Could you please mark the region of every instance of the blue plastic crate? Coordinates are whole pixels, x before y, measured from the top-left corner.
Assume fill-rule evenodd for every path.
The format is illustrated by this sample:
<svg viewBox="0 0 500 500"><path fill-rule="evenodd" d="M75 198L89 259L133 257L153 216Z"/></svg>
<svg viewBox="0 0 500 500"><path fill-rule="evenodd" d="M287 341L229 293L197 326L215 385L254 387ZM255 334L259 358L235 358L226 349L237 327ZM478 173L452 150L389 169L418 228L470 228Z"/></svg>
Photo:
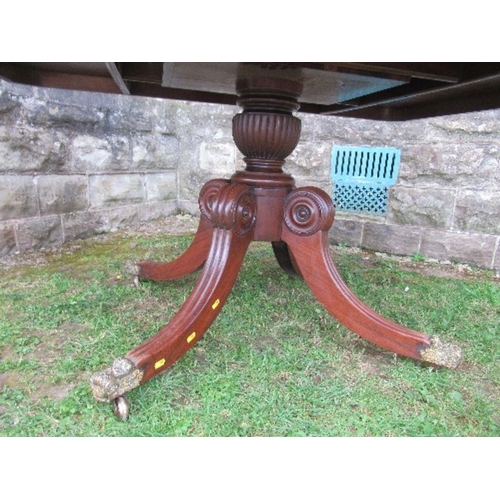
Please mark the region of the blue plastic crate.
<svg viewBox="0 0 500 500"><path fill-rule="evenodd" d="M337 210L359 213L368 213L376 215L384 215L387 210L387 197L389 187L395 184L399 170L400 156L400 150L396 148L381 148L334 146L332 153L331 177L334 182L333 199Z"/></svg>

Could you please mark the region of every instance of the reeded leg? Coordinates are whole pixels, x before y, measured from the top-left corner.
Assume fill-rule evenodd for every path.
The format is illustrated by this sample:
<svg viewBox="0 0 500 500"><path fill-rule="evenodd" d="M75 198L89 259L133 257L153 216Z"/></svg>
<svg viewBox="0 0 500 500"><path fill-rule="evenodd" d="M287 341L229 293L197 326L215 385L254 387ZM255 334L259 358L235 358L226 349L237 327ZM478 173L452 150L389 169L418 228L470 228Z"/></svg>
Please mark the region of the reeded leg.
<svg viewBox="0 0 500 500"><path fill-rule="evenodd" d="M213 224L211 245L207 260L199 279L192 293L171 321L154 336L116 361L111 368L95 375L91 381L91 387L95 398L101 401L111 401L160 373L170 366L191 348L203 335L218 315L234 284L244 256L249 244L252 240L255 222L255 199L250 190L243 185L229 184L221 188L218 195L213 197L213 206L209 214Z"/></svg>
<svg viewBox="0 0 500 500"><path fill-rule="evenodd" d="M219 179L215 179L208 182L202 189L200 193L199 200L200 209L201 213L199 226L193 240L187 250L180 256L176 259L170 262L159 262L145 261L137 263L137 274L138 278L143 280L164 281L172 280L180 278L200 269L206 261L209 251L212 238L212 223L209 217L210 209L214 196L228 181Z"/></svg>
<svg viewBox="0 0 500 500"><path fill-rule="evenodd" d="M437 339L432 339L426 335L401 326L383 317L370 308L354 295L342 279L331 258L328 240L328 230L333 222L334 211L332 202L324 192L316 188L304 188L293 192L286 198L282 239L288 245L305 280L315 295L328 311L347 327L364 338L386 349L404 356L426 361L436 365L455 368L461 360L461 351L459 347L449 344L443 344Z"/></svg>
<svg viewBox="0 0 500 500"><path fill-rule="evenodd" d="M167 281L177 279L185 276L201 268L205 262L209 251L212 235L212 223L202 214L200 218L200 222L196 233L189 247L184 253L174 260L170 262L161 262L145 261L137 263L137 275L140 280Z"/></svg>

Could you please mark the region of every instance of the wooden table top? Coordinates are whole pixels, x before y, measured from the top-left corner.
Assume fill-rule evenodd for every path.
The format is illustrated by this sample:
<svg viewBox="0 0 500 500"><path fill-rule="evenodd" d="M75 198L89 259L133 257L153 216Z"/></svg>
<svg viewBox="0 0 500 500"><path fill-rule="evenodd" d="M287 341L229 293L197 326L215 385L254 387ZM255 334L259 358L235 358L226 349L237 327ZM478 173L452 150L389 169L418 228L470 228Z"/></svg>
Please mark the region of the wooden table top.
<svg viewBox="0 0 500 500"><path fill-rule="evenodd" d="M237 84L243 78L273 78L291 82L300 89L300 112L381 120L404 120L500 108L500 63L339 63L331 62L297 63L263 63L209 62L195 63L131 62L114 63L94 62L90 63L10 62L0 64L0 77L10 81L38 86L113 93L226 104L237 104Z"/></svg>

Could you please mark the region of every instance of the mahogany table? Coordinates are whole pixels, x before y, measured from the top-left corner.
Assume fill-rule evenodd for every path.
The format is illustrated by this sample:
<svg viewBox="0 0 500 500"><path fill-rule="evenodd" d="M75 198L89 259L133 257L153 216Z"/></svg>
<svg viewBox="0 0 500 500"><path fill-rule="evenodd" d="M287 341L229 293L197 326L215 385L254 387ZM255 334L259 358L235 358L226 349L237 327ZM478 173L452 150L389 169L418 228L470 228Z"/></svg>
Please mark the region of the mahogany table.
<svg viewBox="0 0 500 500"><path fill-rule="evenodd" d="M369 341L393 353L454 369L461 361L461 348L397 324L381 316L358 299L343 281L335 266L329 247L328 232L334 220L334 207L329 195L316 187L295 188L294 178L282 170L286 159L298 144L302 124L296 113L300 108L303 112L388 120L399 120L500 107L499 64L449 63L162 63L109 63L23 64L0 65L0 73L22 82L44 85L202 101L236 104L243 110L232 118L234 142L244 156L245 168L228 179L212 179L202 189L199 197L200 217L198 230L186 252L171 262L138 262L136 272L139 279L160 281L177 279L202 268L201 274L191 294L169 323L148 340L114 361L112 366L94 375L91 381L92 394L98 401L113 402L116 415L124 420L130 410L125 394L164 371L196 344L221 312L235 282L247 248L252 241L270 241L277 260L283 270L304 280L322 305L345 326Z"/></svg>

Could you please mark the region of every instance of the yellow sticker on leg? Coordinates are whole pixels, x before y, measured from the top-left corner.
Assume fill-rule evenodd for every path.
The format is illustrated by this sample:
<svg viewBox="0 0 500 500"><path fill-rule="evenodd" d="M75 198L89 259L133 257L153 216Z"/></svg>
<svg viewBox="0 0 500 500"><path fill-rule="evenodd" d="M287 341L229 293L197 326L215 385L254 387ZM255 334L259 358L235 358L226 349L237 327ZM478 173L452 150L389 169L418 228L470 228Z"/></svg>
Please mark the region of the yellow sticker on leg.
<svg viewBox="0 0 500 500"><path fill-rule="evenodd" d="M154 368L157 369L158 369L164 365L166 361L165 358L163 358L159 360L154 364Z"/></svg>
<svg viewBox="0 0 500 500"><path fill-rule="evenodd" d="M212 309L214 310L218 307L220 303L220 299L217 299L212 305Z"/></svg>
<svg viewBox="0 0 500 500"><path fill-rule="evenodd" d="M196 332L194 332L190 334L187 339L187 342L190 343L193 341L196 336Z"/></svg>

